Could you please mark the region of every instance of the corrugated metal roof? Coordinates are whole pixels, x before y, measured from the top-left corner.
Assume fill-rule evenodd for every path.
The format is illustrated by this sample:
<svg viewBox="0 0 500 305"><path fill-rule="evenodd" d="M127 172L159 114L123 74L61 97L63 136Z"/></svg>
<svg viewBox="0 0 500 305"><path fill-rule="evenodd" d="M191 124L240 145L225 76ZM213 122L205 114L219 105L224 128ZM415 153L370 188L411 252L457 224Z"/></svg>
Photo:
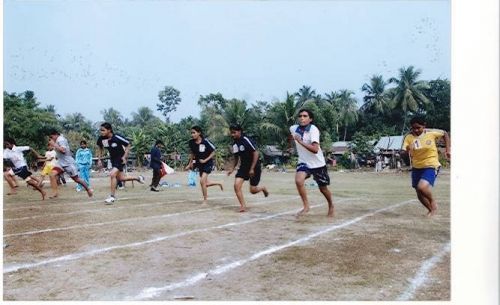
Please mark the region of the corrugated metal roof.
<svg viewBox="0 0 500 305"><path fill-rule="evenodd" d="M381 150L402 150L402 146L404 138L404 136L388 136L384 137L381 137L377 143L376 143L374 148L374 152L377 152Z"/></svg>

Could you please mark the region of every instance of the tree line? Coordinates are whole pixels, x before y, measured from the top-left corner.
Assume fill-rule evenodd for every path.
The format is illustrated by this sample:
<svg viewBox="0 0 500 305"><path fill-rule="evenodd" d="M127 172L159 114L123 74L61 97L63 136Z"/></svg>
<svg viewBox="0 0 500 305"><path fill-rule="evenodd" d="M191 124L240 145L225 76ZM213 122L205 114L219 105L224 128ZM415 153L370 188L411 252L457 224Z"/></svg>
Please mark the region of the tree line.
<svg viewBox="0 0 500 305"><path fill-rule="evenodd" d="M420 80L421 71L412 66L400 68L397 76L385 80L382 75L373 75L368 83L363 84L360 88L364 95L361 102L356 99L352 90L342 89L321 94L311 87L304 85L295 92L287 92L281 100L269 101L258 101L251 105L245 100L225 97L220 93L210 93L199 97L198 101L201 111L199 118L188 115L176 123L171 122L169 117L181 102L180 91L170 86L165 86L158 94L158 100L154 106L162 113L163 118L155 116L153 109L147 106L141 106L127 118L118 109L110 108L101 111L103 121L93 122L77 112L63 116L58 115L53 104L42 108L33 91L26 91L22 93L9 93L4 90L4 134L14 138L22 145L29 145L40 151L45 151L47 143L47 131L55 127L65 134L75 152L81 140L87 140L94 152L99 125L104 121L111 123L115 131L128 137L133 143L133 150L140 163L143 155L148 152L156 139L161 139L166 145L167 153L175 152L186 155L188 149L187 142L190 138L189 129L195 125L201 126L205 133L219 148L216 158L222 160L229 155L229 151L225 149L230 143L228 128L232 123L239 123L246 133L256 139L259 145L275 145L284 150L288 145L288 128L295 123L297 113L300 108L308 108L315 113L315 124L321 129L322 147L327 148L335 141L354 141L361 147L367 141L377 139L381 136L405 134L408 130L409 118L414 115L425 115L429 126L446 130L450 130L450 81L446 79Z"/></svg>

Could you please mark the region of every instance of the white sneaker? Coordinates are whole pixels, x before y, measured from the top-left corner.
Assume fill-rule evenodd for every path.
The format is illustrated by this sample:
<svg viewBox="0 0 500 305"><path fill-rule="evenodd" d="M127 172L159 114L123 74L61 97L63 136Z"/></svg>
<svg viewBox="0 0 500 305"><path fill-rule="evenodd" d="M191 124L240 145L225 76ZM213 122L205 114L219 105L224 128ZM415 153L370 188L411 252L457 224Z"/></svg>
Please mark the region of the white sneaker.
<svg viewBox="0 0 500 305"><path fill-rule="evenodd" d="M110 205L113 204L114 200L115 202L115 197L111 196L109 196L106 200L105 198L105 203L106 205Z"/></svg>
<svg viewBox="0 0 500 305"><path fill-rule="evenodd" d="M119 186L118 189L121 190L125 189L125 187L123 186Z"/></svg>
<svg viewBox="0 0 500 305"><path fill-rule="evenodd" d="M138 182L142 184L144 184L145 178L141 175L139 176L138 177Z"/></svg>

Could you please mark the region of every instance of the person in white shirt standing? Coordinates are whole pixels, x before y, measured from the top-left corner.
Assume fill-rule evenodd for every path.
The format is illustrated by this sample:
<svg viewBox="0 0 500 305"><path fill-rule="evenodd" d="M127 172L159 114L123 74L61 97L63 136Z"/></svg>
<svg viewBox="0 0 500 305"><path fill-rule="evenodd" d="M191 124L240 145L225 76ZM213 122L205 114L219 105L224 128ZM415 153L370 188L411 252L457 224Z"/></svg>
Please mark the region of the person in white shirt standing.
<svg viewBox="0 0 500 305"><path fill-rule="evenodd" d="M76 166L76 163L72 155L67 139L56 130L51 130L49 134L49 144L53 147L56 152L57 160L57 164L53 168L50 177L51 186L53 194L48 198L54 198L58 197L57 175L66 172L74 181L82 186L86 190L89 197L93 197L93 192L88 186L78 175L78 170Z"/></svg>
<svg viewBox="0 0 500 305"><path fill-rule="evenodd" d="M45 198L46 194L39 185L39 180L33 176L33 174L28 170L27 163L22 152L27 151L34 151L28 146L16 146L16 143L14 139L7 137L4 140L4 147L3 158L11 161L13 165L13 172L22 179L26 181L26 183L41 193L43 201Z"/></svg>
<svg viewBox="0 0 500 305"><path fill-rule="evenodd" d="M324 156L320 146L320 130L312 123L314 116L310 110L302 109L298 111L298 125L294 125L290 127L291 134L295 142L298 155L298 161L295 178L296 187L303 202L303 209L297 213L297 217L303 215L309 211L310 207L305 186L305 180L312 176L318 185L319 189L326 199L328 203L328 217L334 217L334 212L333 197L328 187L330 180L328 173Z"/></svg>

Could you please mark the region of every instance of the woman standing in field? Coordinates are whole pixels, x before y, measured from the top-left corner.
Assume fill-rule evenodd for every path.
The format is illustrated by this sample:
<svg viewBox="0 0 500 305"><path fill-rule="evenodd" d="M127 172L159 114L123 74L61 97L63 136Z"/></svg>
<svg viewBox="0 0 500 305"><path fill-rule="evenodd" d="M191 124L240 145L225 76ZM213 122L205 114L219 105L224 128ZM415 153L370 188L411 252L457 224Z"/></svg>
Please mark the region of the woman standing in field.
<svg viewBox="0 0 500 305"><path fill-rule="evenodd" d="M207 139L203 136L202 129L198 126L193 126L191 129L191 135L192 139L189 141L190 157L186 170L191 169L199 169L200 183L203 196L203 200L202 204L207 204L207 188L213 186L218 185L222 192L223 188L222 183L209 181L208 176L211 172L214 166L213 158L215 155L215 151L216 147Z"/></svg>
<svg viewBox="0 0 500 305"><path fill-rule="evenodd" d="M415 188L419 201L427 208L429 217L435 215L437 208L437 204L432 194L432 190L441 165L438 158L438 152L436 140L443 136L446 148L445 154L448 161L450 157L450 141L447 131L436 129L427 129L425 120L420 117L415 117L410 120L411 132L404 137L403 147L409 154L412 165L412 187Z"/></svg>

